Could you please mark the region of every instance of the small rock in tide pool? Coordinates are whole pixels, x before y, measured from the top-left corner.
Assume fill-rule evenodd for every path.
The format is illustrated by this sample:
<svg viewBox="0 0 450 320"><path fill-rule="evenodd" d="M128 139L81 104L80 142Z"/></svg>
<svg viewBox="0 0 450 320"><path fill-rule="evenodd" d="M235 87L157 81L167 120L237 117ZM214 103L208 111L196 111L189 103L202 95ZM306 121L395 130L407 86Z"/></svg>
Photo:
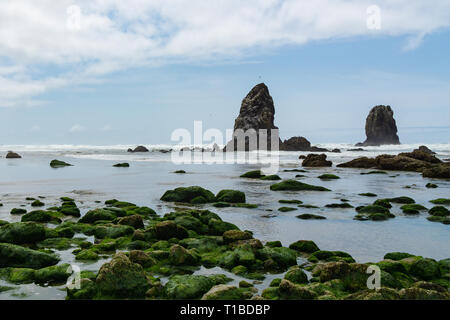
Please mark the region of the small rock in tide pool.
<svg viewBox="0 0 450 320"><path fill-rule="evenodd" d="M277 210L281 212L286 212L293 211L297 210L297 208L287 207L281 207Z"/></svg>
<svg viewBox="0 0 450 320"><path fill-rule="evenodd" d="M187 172L184 170L177 170L175 171L174 172L174 173L181 174L183 174Z"/></svg>
<svg viewBox="0 0 450 320"><path fill-rule="evenodd" d="M114 164L113 167L130 167L129 163L116 163L118 164Z"/></svg>
<svg viewBox="0 0 450 320"><path fill-rule="evenodd" d="M297 218L305 220L313 219L320 220L326 219L326 217L318 215L312 214L303 214L296 216Z"/></svg>
<svg viewBox="0 0 450 320"><path fill-rule="evenodd" d="M55 159L50 162L50 166L53 168L56 168L68 166L72 166L72 165L63 161L57 160Z"/></svg>
<svg viewBox="0 0 450 320"><path fill-rule="evenodd" d="M7 155L6 156L7 159L18 159L22 158L19 154L11 151L8 151Z"/></svg>
<svg viewBox="0 0 450 320"><path fill-rule="evenodd" d="M431 183L427 183L426 186L426 188L436 188L439 187L435 184Z"/></svg>

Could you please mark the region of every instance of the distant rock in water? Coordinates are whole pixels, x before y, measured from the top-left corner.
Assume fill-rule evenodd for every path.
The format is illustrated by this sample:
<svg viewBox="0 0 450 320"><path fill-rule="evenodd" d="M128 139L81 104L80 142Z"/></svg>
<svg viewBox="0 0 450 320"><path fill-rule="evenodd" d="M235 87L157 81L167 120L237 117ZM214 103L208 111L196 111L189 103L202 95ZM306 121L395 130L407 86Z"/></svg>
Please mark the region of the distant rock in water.
<svg viewBox="0 0 450 320"><path fill-rule="evenodd" d="M149 152L149 151L146 147L142 146L138 146L134 149L129 148L127 151L128 152Z"/></svg>
<svg viewBox="0 0 450 320"><path fill-rule="evenodd" d="M434 152L427 147L423 145L421 147L420 145L418 149L414 149L413 152L419 151L429 154L436 154L436 152Z"/></svg>
<svg viewBox="0 0 450 320"><path fill-rule="evenodd" d="M347 151L359 152L360 151L366 151L362 148L354 148L352 149L347 149Z"/></svg>
<svg viewBox="0 0 450 320"><path fill-rule="evenodd" d="M72 165L63 161L57 160L55 159L50 162L50 166L53 168L58 168L68 166L72 166Z"/></svg>
<svg viewBox="0 0 450 320"><path fill-rule="evenodd" d="M17 159L22 158L19 154L11 151L8 151L7 156L6 154L6 158L11 159Z"/></svg>
<svg viewBox="0 0 450 320"><path fill-rule="evenodd" d="M302 161L302 166L307 167L330 167L332 166L332 162L325 159L328 157L324 154L308 154L306 158Z"/></svg>
<svg viewBox="0 0 450 320"><path fill-rule="evenodd" d="M234 126L233 140L231 141L225 146L224 151L249 151L259 149L264 149L260 144L259 138L260 134L259 130L263 129L267 130L267 150L271 150L271 130L278 129L274 124L274 118L275 110L273 100L269 93L268 87L264 83L260 83L251 89L251 90L243 100L241 106L239 116L236 118ZM256 130L256 145L250 144L250 140L246 135L245 140L245 149L237 145L238 140L236 137L240 128L245 134L248 130L252 129ZM278 139L281 145L281 140Z"/></svg>
<svg viewBox="0 0 450 320"><path fill-rule="evenodd" d="M390 106L379 105L372 108L366 120L365 129L366 134L367 138L363 143L356 144L356 146L376 146L388 144L400 144L399 138L397 134L397 128L396 123L393 117L393 112Z"/></svg>
<svg viewBox="0 0 450 320"><path fill-rule="evenodd" d="M297 136L298 137L293 137L287 140L284 140L282 144L283 146L283 150L286 151L310 151L311 148L311 144L307 139L303 137Z"/></svg>

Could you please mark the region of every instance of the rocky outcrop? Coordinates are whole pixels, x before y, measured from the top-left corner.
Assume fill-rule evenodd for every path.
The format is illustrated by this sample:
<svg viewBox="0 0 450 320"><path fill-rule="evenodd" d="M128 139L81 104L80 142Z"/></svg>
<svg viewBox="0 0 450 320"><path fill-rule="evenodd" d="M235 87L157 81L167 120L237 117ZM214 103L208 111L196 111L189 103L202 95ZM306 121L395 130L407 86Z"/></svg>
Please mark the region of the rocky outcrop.
<svg viewBox="0 0 450 320"><path fill-rule="evenodd" d="M418 149L414 149L413 152L418 151L424 152L430 154L436 154L436 152L434 152L431 150L426 146L422 145L421 147L420 145Z"/></svg>
<svg viewBox="0 0 450 320"><path fill-rule="evenodd" d="M149 152L149 151L146 147L142 146L138 146L134 149L129 148L127 151L128 152Z"/></svg>
<svg viewBox="0 0 450 320"><path fill-rule="evenodd" d="M330 167L332 166L332 162L325 159L328 157L324 154L308 154L306 158L302 161L302 166L307 167Z"/></svg>
<svg viewBox="0 0 450 320"><path fill-rule="evenodd" d="M389 144L400 144L400 142L397 133L397 128L396 123L393 117L393 112L390 106L380 105L373 107L366 119L365 130L367 138L363 143L356 144L356 146L375 146Z"/></svg>
<svg viewBox="0 0 450 320"><path fill-rule="evenodd" d="M266 85L264 83L260 83L251 89L251 90L243 100L241 106L239 116L236 118L234 126L233 140L231 141L225 146L224 151L249 151L257 149L265 149L260 144L260 130L267 130L267 150L271 150L271 138L272 130L278 130L274 123L275 110L273 100ZM250 128L255 130L255 142L256 146L249 142L253 141L247 136L245 138L245 146L238 146L238 136L241 129L245 133L249 133ZM278 139L280 145L282 141Z"/></svg>
<svg viewBox="0 0 450 320"><path fill-rule="evenodd" d="M280 150L287 151L302 151L323 152L331 152L327 149L314 146L311 146L311 143L305 138L300 136L296 136L283 141L280 145ZM330 151L332 152L337 152L336 149L335 151Z"/></svg>
<svg viewBox="0 0 450 320"><path fill-rule="evenodd" d="M8 151L7 155L6 156L7 159L17 159L22 158L19 154L11 151Z"/></svg>

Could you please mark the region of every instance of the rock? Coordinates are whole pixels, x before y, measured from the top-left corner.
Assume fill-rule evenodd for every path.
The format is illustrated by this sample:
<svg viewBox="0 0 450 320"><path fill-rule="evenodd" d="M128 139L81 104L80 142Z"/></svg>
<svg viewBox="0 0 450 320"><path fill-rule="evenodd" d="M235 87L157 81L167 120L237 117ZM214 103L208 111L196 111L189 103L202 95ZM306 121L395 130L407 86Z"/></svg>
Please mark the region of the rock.
<svg viewBox="0 0 450 320"><path fill-rule="evenodd" d="M288 212L297 210L297 208L289 207L280 207L278 210L278 211L283 212Z"/></svg>
<svg viewBox="0 0 450 320"><path fill-rule="evenodd" d="M365 130L367 138L363 143L359 143L355 146L375 146L387 144L400 144L400 142L397 133L397 128L396 123L393 117L393 112L390 106L379 105L372 108L366 120Z"/></svg>
<svg viewBox="0 0 450 320"><path fill-rule="evenodd" d="M241 175L240 176L240 177L245 178L259 179L265 176L261 173L261 170L252 170L254 171L249 171Z"/></svg>
<svg viewBox="0 0 450 320"><path fill-rule="evenodd" d="M307 214L302 214L295 216L299 219L306 220L312 220L310 219L318 220L322 220L326 219L326 217L318 215L312 214L305 213Z"/></svg>
<svg viewBox="0 0 450 320"><path fill-rule="evenodd" d="M271 150L271 138L272 130L276 130L277 139L279 144L281 145L281 141L278 137L278 129L274 124L274 118L275 110L273 100L266 85L264 83L260 83L251 89L251 90L243 100L241 106L239 116L236 118L234 126L233 139L225 146L224 151L249 151L257 149L263 149ZM255 130L255 135L256 141L254 141L255 145L250 145L250 139L246 137L244 146L238 146L237 138L236 137L241 129L245 134L250 129ZM260 144L260 130L267 130L267 147L263 148Z"/></svg>
<svg viewBox="0 0 450 320"><path fill-rule="evenodd" d="M141 265L131 262L125 254L121 253L117 253L112 259L111 261L102 265L99 271L96 279L96 283L101 297L113 299L118 298L144 298L146 293L150 286L143 269Z"/></svg>
<svg viewBox="0 0 450 320"><path fill-rule="evenodd" d="M135 229L143 229L144 227L143 218L139 215L129 215L131 216L127 216L120 218L119 217L118 224L123 225L127 225L132 227Z"/></svg>
<svg viewBox="0 0 450 320"><path fill-rule="evenodd" d="M414 149L413 152L415 151L419 151L424 152L430 154L436 154L436 152L434 152L427 147L423 145L420 145L418 149Z"/></svg>
<svg viewBox="0 0 450 320"><path fill-rule="evenodd" d="M288 270L289 271L285 274L284 279L291 281L292 283L299 284L303 284L308 283L308 278L305 272L297 266L295 266Z"/></svg>
<svg viewBox="0 0 450 320"><path fill-rule="evenodd" d="M96 261L99 259L99 255L95 252L93 250L85 249L86 250L82 250L75 255L75 260L80 261Z"/></svg>
<svg viewBox="0 0 450 320"><path fill-rule="evenodd" d="M80 289L75 288L71 289L67 288L66 290L67 294L67 299L72 300L90 300L94 298L97 292L97 289L94 281L91 280L86 278L82 278L81 280L80 278Z"/></svg>
<svg viewBox="0 0 450 320"><path fill-rule="evenodd" d="M301 300L305 299L310 300L315 298L316 294L312 291L307 288L301 286L293 283L289 280L283 279L280 283L279 287L278 288L280 295L282 299L297 300Z"/></svg>
<svg viewBox="0 0 450 320"><path fill-rule="evenodd" d="M6 156L7 159L17 159L22 158L19 154L11 151L8 151L7 155Z"/></svg>
<svg viewBox="0 0 450 320"><path fill-rule="evenodd" d="M337 179L340 179L340 177L336 175L332 174L323 174L317 177L320 179L325 180Z"/></svg>
<svg viewBox="0 0 450 320"><path fill-rule="evenodd" d="M274 191L330 191L329 189L319 186L317 186L311 185L294 180L288 179L290 180L285 180L281 182L274 184L270 186L270 189Z"/></svg>
<svg viewBox="0 0 450 320"><path fill-rule="evenodd" d="M401 260L407 258L414 257L414 255L408 253L400 252L392 252L385 254L384 258L385 260L387 259L396 261Z"/></svg>
<svg viewBox="0 0 450 320"><path fill-rule="evenodd" d="M45 227L37 223L29 222L18 222L6 224L0 227L0 242L3 242L17 244L33 243L38 242L44 240L46 236Z"/></svg>
<svg viewBox="0 0 450 320"><path fill-rule="evenodd" d="M138 250L131 250L129 254L129 258L131 262L140 264L141 265L145 268L150 267L157 264L157 261L151 255L144 251Z"/></svg>
<svg viewBox="0 0 450 320"><path fill-rule="evenodd" d="M303 160L302 165L304 167L330 167L332 166L332 162L326 160L327 156L324 154L308 154L306 158Z"/></svg>
<svg viewBox="0 0 450 320"><path fill-rule="evenodd" d="M72 165L63 161L57 160L55 159L50 162L50 166L53 168L58 168L68 166L72 166Z"/></svg>
<svg viewBox="0 0 450 320"><path fill-rule="evenodd" d="M434 203L432 204L445 205L450 206L450 199L448 198L437 198L439 199L430 200L429 202Z"/></svg>
<svg viewBox="0 0 450 320"><path fill-rule="evenodd" d="M319 248L313 241L309 240L299 240L289 245L289 248L300 252L308 253L312 253L320 250Z"/></svg>
<svg viewBox="0 0 450 320"><path fill-rule="evenodd" d="M216 199L218 202L237 203L244 203L246 202L245 193L240 191L234 190L224 189L226 190L222 190L216 195Z"/></svg>
<svg viewBox="0 0 450 320"><path fill-rule="evenodd" d="M446 300L450 299L450 294L448 293L439 292L432 290L428 290L420 288L406 288L399 291L400 298L404 300Z"/></svg>
<svg viewBox="0 0 450 320"><path fill-rule="evenodd" d="M201 299L204 300L240 300L244 299L244 297L241 291L238 287L230 285L221 284L213 287L206 293L205 293Z"/></svg>
<svg viewBox="0 0 450 320"><path fill-rule="evenodd" d="M237 230L227 230L229 231L225 231L222 236L225 244L231 243L240 240L245 240L252 239L252 234L249 232Z"/></svg>
<svg viewBox="0 0 450 320"><path fill-rule="evenodd" d="M172 221L164 221L157 223L155 226L156 235L157 239L163 240L167 240L171 238L174 238L183 239L188 237L188 233L186 229L183 227L179 226L175 223Z"/></svg>
<svg viewBox="0 0 450 320"><path fill-rule="evenodd" d="M57 216L60 216L61 214L57 212L40 210L36 210L28 213L22 216L21 221L24 222L30 222L28 221L37 222L41 222L43 223L48 222L61 223L61 219Z"/></svg>
<svg viewBox="0 0 450 320"><path fill-rule="evenodd" d="M117 218L117 214L116 212L112 210L99 208L100 209L94 209L87 212L79 221L81 223L93 223L97 221L103 220L108 221L112 221Z"/></svg>
<svg viewBox="0 0 450 320"><path fill-rule="evenodd" d="M212 288L215 284L214 280L208 277L200 275L176 275L171 277L167 283L164 288L165 293L169 299L175 299L179 300L186 299L194 299L202 297L206 293Z"/></svg>
<svg viewBox="0 0 450 320"><path fill-rule="evenodd" d="M181 246L177 244L175 244L170 248L169 253L169 262L173 265L196 265L199 259L199 257L195 254Z"/></svg>
<svg viewBox="0 0 450 320"><path fill-rule="evenodd" d="M20 208L13 208L12 210L11 208L10 214L14 215L18 215L27 213L26 209Z"/></svg>
<svg viewBox="0 0 450 320"><path fill-rule="evenodd" d="M149 152L149 151L146 147L142 146L138 146L134 149L128 149L127 152Z"/></svg>
<svg viewBox="0 0 450 320"><path fill-rule="evenodd" d="M388 209L382 206L376 205L367 205L369 206L365 206L357 207L355 210L359 213L353 218L356 220L370 220L377 221L386 220L390 218L394 218L395 216L394 215L390 213Z"/></svg>
<svg viewBox="0 0 450 320"><path fill-rule="evenodd" d="M425 168L422 173L423 177L434 178L446 179L450 179L450 162L446 162L429 168Z"/></svg>
<svg viewBox="0 0 450 320"><path fill-rule="evenodd" d="M129 163L116 163L118 164L114 164L113 167L130 167Z"/></svg>
<svg viewBox="0 0 450 320"><path fill-rule="evenodd" d="M366 151L362 148L350 148L352 149L347 149L347 151L359 152L360 151Z"/></svg>
<svg viewBox="0 0 450 320"><path fill-rule="evenodd" d="M57 264L59 262L59 258L55 255L42 252L19 246L14 244L0 243L0 267L11 267L30 268L37 269Z"/></svg>
<svg viewBox="0 0 450 320"><path fill-rule="evenodd" d="M35 272L35 282L40 284L51 283L65 283L70 275L67 271L70 265L68 264L60 264L62 265L51 266L40 269Z"/></svg>
<svg viewBox="0 0 450 320"><path fill-rule="evenodd" d="M130 226L124 225L119 225L107 224L105 225L101 225L97 227L94 228L93 233L96 238L100 239L109 238L113 239L118 238L125 236L131 235L134 233L134 229Z"/></svg>
<svg viewBox="0 0 450 320"><path fill-rule="evenodd" d="M419 150L420 149L416 149L412 152L406 153L401 153L397 155L400 156L404 156L418 160L419 160L431 163L442 163L442 161L433 155L433 154Z"/></svg>
<svg viewBox="0 0 450 320"><path fill-rule="evenodd" d="M433 216L438 216L443 217L448 216L450 215L450 211L446 208L443 206L435 206L429 210L428 213Z"/></svg>
<svg viewBox="0 0 450 320"><path fill-rule="evenodd" d="M376 159L365 157L359 157L361 158L357 158L345 163L338 164L337 167L356 168L372 168L376 167L377 163Z"/></svg>
<svg viewBox="0 0 450 320"><path fill-rule="evenodd" d="M284 140L280 146L280 150L287 151L305 151L322 152L326 152L330 150L327 150L327 149L314 146L311 146L311 144L307 139L303 137L298 136L296 137L292 137L287 140ZM330 151L332 152L341 152L339 151L341 150L337 151L339 149L333 149L336 151Z"/></svg>
<svg viewBox="0 0 450 320"><path fill-rule="evenodd" d="M197 204L200 196L205 203L215 202L215 198L214 194L210 191L205 189L198 186L192 186L190 187L180 187L173 190L169 190L165 192L161 198L162 201L175 202L182 202L191 203L195 199L194 203L197 202Z"/></svg>

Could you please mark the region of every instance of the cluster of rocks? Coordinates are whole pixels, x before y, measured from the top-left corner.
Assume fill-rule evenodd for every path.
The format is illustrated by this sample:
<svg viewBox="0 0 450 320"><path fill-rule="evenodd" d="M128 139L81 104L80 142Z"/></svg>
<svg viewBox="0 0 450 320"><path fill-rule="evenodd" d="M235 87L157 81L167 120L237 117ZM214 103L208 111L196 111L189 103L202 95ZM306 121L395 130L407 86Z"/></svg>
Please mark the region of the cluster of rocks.
<svg viewBox="0 0 450 320"><path fill-rule="evenodd" d="M354 168L374 168L384 170L392 170L409 171L422 172L423 177L438 178L450 179L450 163L446 162L443 162L435 156L429 152L425 152L423 148L421 149L416 149L411 152L401 153L397 155L388 155L386 154L380 155L374 158L362 157L337 165L337 167Z"/></svg>

